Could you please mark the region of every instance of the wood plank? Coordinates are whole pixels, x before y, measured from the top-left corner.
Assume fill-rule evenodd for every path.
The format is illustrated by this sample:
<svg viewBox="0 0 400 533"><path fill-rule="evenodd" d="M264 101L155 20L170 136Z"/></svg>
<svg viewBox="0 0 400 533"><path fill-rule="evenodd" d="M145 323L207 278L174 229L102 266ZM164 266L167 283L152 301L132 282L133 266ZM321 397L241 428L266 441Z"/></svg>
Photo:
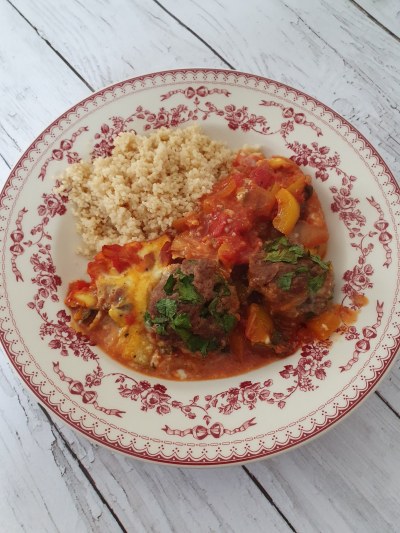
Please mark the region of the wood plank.
<svg viewBox="0 0 400 533"><path fill-rule="evenodd" d="M391 32L395 36L400 39L400 5L398 0L351 0L377 21Z"/></svg>
<svg viewBox="0 0 400 533"><path fill-rule="evenodd" d="M0 0L0 33L2 37L0 52L0 153L10 164L14 164L21 152L47 125L72 104L90 93L85 84L72 74L70 70L38 35L21 17L6 0Z"/></svg>
<svg viewBox="0 0 400 533"><path fill-rule="evenodd" d="M113 508L129 532L136 523L137 531L189 531L193 532L216 531L253 531L284 532L292 530L253 483L242 468L235 466L218 469L183 469L155 465L135 460L113 453L101 446L93 445L66 426L54 419L55 424L60 427L68 443L91 474L96 477L97 485L110 495Z"/></svg>
<svg viewBox="0 0 400 533"><path fill-rule="evenodd" d="M113 7L111 2L100 2L93 0L82 2L78 0L61 0L57 2L57 10L48 8L48 0L38 0L33 3L22 0L12 0L13 4L21 11L38 30L43 37L48 40L93 87L97 89L108 84L143 73L167 69L174 66L213 67L225 68L227 66L206 49L204 45L194 38L160 9L155 3L136 0L120 0L117 7Z"/></svg>
<svg viewBox="0 0 400 533"><path fill-rule="evenodd" d="M277 505L284 510L286 516L297 531L333 533L374 533L380 531L397 532L400 519L400 508L398 504L398 496L400 492L400 449L397 441L400 428L398 417L387 409L377 396L373 395L360 408L337 427L323 435L318 439L289 453L258 463L251 464L247 467L267 489Z"/></svg>
<svg viewBox="0 0 400 533"><path fill-rule="evenodd" d="M18 531L65 532L72 530L83 533L87 531L122 531L117 522L83 473L57 432L50 427L46 418L38 406L22 388L18 378L5 359L4 353L0 349L0 449L1 465L0 488L0 511L2 530L10 532Z"/></svg>

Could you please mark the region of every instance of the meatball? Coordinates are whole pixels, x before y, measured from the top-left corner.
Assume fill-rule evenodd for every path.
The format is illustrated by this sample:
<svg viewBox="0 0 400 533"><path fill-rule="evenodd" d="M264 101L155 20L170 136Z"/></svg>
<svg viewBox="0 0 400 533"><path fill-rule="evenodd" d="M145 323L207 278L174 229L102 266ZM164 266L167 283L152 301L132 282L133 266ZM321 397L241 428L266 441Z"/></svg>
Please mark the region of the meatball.
<svg viewBox="0 0 400 533"><path fill-rule="evenodd" d="M206 259L184 260L181 264L171 265L151 292L146 317L147 324L164 340L173 343L177 343L193 352L201 352L204 356L210 351L223 348L226 344L228 335L235 325L238 319L239 302L235 287L231 283L228 276L219 266L217 261Z"/></svg>
<svg viewBox="0 0 400 533"><path fill-rule="evenodd" d="M326 310L333 298L333 273L329 263L325 263L317 256L312 255L300 245L293 245L284 237L266 245L263 250L256 253L250 258L248 275L250 291L255 291L261 294L272 315L294 322L300 323Z"/></svg>

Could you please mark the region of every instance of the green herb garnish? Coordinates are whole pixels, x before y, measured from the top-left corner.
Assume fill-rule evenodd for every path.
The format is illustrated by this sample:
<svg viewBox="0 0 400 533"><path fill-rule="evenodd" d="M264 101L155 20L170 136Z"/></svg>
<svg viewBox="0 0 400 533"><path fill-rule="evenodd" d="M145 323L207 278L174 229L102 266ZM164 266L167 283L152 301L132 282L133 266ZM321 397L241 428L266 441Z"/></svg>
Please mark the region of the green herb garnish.
<svg viewBox="0 0 400 533"><path fill-rule="evenodd" d="M231 292L228 285L225 280L221 275L220 278L213 288L214 292L220 296L230 296Z"/></svg>
<svg viewBox="0 0 400 533"><path fill-rule="evenodd" d="M295 276L295 272L291 271L293 272L288 272L280 276L277 280L277 284L279 288L285 291L286 291L290 290L293 278Z"/></svg>
<svg viewBox="0 0 400 533"><path fill-rule="evenodd" d="M168 278L163 288L164 292L168 295L172 295L176 282L175 278L174 277L172 273Z"/></svg>
<svg viewBox="0 0 400 533"><path fill-rule="evenodd" d="M223 329L225 333L229 333L233 328L236 324L237 320L235 316L231 314L224 311L220 312L216 309L220 300L219 296L217 296L208 304L208 312L210 316L214 318L215 322Z"/></svg>
<svg viewBox="0 0 400 533"><path fill-rule="evenodd" d="M271 262L284 262L292 264L297 264L299 260L309 258L321 268L324 272L322 274L311 277L309 274L307 284L310 292L315 293L321 289L325 282L326 276L330 266L330 262L325 262L317 255L312 254L301 245L293 244L285 237L281 237L271 242L266 243L264 246L265 255L263 260ZM279 288L285 291L290 290L295 275L309 272L309 268L305 265L301 265L293 272L289 272L282 275L277 279L277 284Z"/></svg>
<svg viewBox="0 0 400 533"><path fill-rule="evenodd" d="M197 303L201 302L203 298L194 285L194 274L185 275L179 268L174 273L170 275L165 284L163 288L165 293L168 295L172 295L175 292L177 292L179 296L179 300L186 303Z"/></svg>
<svg viewBox="0 0 400 533"><path fill-rule="evenodd" d="M315 293L319 291L322 287L324 284L326 277L326 273L324 273L308 279L308 287L311 292Z"/></svg>
<svg viewBox="0 0 400 533"><path fill-rule="evenodd" d="M184 302L191 303L197 303L201 302L203 298L196 289L193 283L193 275L188 276L184 276L178 281L177 286L179 295L179 299Z"/></svg>
<svg viewBox="0 0 400 533"><path fill-rule="evenodd" d="M317 264L324 270L329 270L330 264L329 262L325 262L317 255L310 254L310 259Z"/></svg>
<svg viewBox="0 0 400 533"><path fill-rule="evenodd" d="M159 300L156 304L156 306L157 310L162 317L166 317L168 319L172 319L175 314L176 314L177 310L177 305L176 301L168 298L164 298Z"/></svg>
<svg viewBox="0 0 400 533"><path fill-rule="evenodd" d="M227 283L223 276L219 276L213 288L215 296L211 301L205 302L203 297L198 291L194 284L194 274L184 274L179 268L169 276L164 285L163 289L168 298L161 298L156 304L157 315L152 318L148 311L144 314L144 319L146 326L151 327L160 335L168 334L167 328L172 329L180 338L191 352L200 352L204 357L210 351L218 348L218 342L214 339L206 339L199 335L194 334L191 330L192 327L188 313L178 313L179 303L188 304L199 304L199 315L203 318L211 318L226 333L230 333L237 321L235 316L223 310L219 311L218 307L223 297L229 296L231 292Z"/></svg>
<svg viewBox="0 0 400 533"><path fill-rule="evenodd" d="M151 327L153 324L153 322L150 314L147 310L144 314L144 320L145 324L147 327Z"/></svg>
<svg viewBox="0 0 400 533"><path fill-rule="evenodd" d="M236 324L237 320L235 316L231 314L227 313L220 315L219 322L222 326L223 330L227 333L228 333L233 329Z"/></svg>
<svg viewBox="0 0 400 533"><path fill-rule="evenodd" d="M291 243L285 236L265 244L264 248L265 254L264 259L265 261L274 262L284 262L294 264L296 264L300 258L305 257L307 253L303 246Z"/></svg>
<svg viewBox="0 0 400 533"><path fill-rule="evenodd" d="M171 326L174 330L176 330L180 328L190 329L191 325L189 317L186 313L180 313L174 317Z"/></svg>

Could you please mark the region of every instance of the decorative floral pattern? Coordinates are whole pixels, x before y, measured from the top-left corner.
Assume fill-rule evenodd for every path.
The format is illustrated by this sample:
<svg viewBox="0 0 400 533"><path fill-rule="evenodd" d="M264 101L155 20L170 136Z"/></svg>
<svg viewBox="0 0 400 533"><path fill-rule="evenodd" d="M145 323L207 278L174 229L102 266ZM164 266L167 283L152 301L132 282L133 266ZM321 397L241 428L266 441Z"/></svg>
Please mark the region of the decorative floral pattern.
<svg viewBox="0 0 400 533"><path fill-rule="evenodd" d="M350 239L361 235L360 230L366 223L365 215L363 215L358 207L359 199L352 197L352 189L357 178L354 176L348 176L336 167L335 169L338 175L342 175L341 183L342 187L330 187L330 189L333 194L333 201L331 205L332 211L339 214L339 218L343 221L349 233Z"/></svg>
<svg viewBox="0 0 400 533"><path fill-rule="evenodd" d="M295 368L293 365L285 365L283 370L279 372L282 377L286 379L295 378L295 383L287 389L288 393L280 400L281 405L277 404L282 408L286 405L286 400L297 390L304 392L316 390L320 386L315 383L314 378L321 381L326 379L326 369L331 367L332 363L329 359L321 361L329 355L329 349L332 345L332 341L328 340L326 341L318 341L304 345L301 350L301 356Z"/></svg>
<svg viewBox="0 0 400 533"><path fill-rule="evenodd" d="M317 142L313 142L310 147L303 143L302 144L297 141L286 144L296 154L290 157L297 165L308 165L313 168L317 169L314 176L322 181L326 181L329 177L328 169L336 169L340 162L339 155L335 152L333 156L329 156L330 149L326 146L320 147Z"/></svg>
<svg viewBox="0 0 400 533"><path fill-rule="evenodd" d="M48 344L49 347L59 352L61 356L67 356L70 352L86 361L90 359L97 359L97 357L90 348L91 343L86 337L72 329L69 325L71 319L63 309L56 313L57 320L51 320L44 309L46 301L59 302L58 289L61 284L61 278L56 274L55 269L51 255L51 246L38 243L38 251L32 255L30 261L36 274L31 280L33 284L37 285L38 289L32 300L27 304L29 308L35 310L40 317L42 321L39 332L40 338L50 337L51 339Z"/></svg>
<svg viewBox="0 0 400 533"><path fill-rule="evenodd" d="M164 431L169 435L173 435L183 437L190 435L198 440L202 440L207 437L210 436L218 439L224 435L224 434L231 435L245 431L250 427L256 425L253 418L246 421L240 426L232 430L226 428L221 422L217 422L208 427L200 425L195 426L184 430L172 429L167 425L162 428L162 431Z"/></svg>
<svg viewBox="0 0 400 533"><path fill-rule="evenodd" d="M92 404L95 409L102 412L107 415L114 416L121 418L124 413L125 412L117 409L113 409L105 408L99 405L97 401L98 393L92 390L85 390L84 385L80 381L74 380L66 375L60 368L59 362L53 362L53 367L54 371L59 377L61 381L68 383L68 391L72 394L81 396L82 404Z"/></svg>
<svg viewBox="0 0 400 533"><path fill-rule="evenodd" d="M64 310L54 310L59 298L60 279L55 270L51 246L51 221L65 212L66 197L45 191L37 211L40 219L31 230L25 228L28 210L25 206L19 210L7 245L11 255L11 267L16 281L36 289L27 306L40 318L40 338L47 341L53 354L65 357L74 355L89 366L84 378L72 379L61 370L59 360L53 362L53 370L70 394L75 396L82 404L101 412L104 416L122 418L124 410L105 408L98 404L99 393L93 388L101 388L105 381L112 382L120 404L127 400L127 406L137 403L143 413L155 413L169 422L176 413L190 420L201 418L204 423L185 429L172 429L169 424L159 429L167 435L179 437L190 436L200 441L207 438L218 439L224 435L247 432L257 423L254 417L230 428L215 418L223 416L231 416L230 420L237 420L233 413L251 411L256 414L261 406L291 409L295 402L289 400L294 395L311 394L338 368L330 355L330 343L314 343L303 347L296 363L283 365L275 380L255 381L244 381L221 392L204 396L196 395L189 400L179 400L162 384L153 384L146 380L136 380L125 374L105 373L89 342L69 327L70 318ZM109 123L104 123L96 135L92 157L109 155L115 136L134 127L146 130L175 126L198 120L220 121L233 131L253 131L263 135L279 135L294 161L312 168L318 180L331 182L332 210L345 227L357 256L355 264L344 272L343 301L356 308L355 294L369 293L374 285L374 263L369 256L378 241L385 255L385 269L392 264L392 233L384 211L374 197L367 198L370 205L378 212L379 218L374 224L368 219L360 201L354 194L355 176L343 172L339 154L331 150L327 138L324 143L312 142L308 145L301 141L301 128L310 128L319 139L325 132L319 127L324 121L312 122L306 111L277 101L262 100L259 106L276 107L282 116L277 128L272 115L263 116L257 112L254 102L243 105L228 90L182 82L180 89L160 94L161 101L170 99L179 94L179 100L173 108L166 106L151 110L151 105L134 105L135 112L128 116L114 116ZM371 326L357 327L345 324L340 330L346 340L354 345L352 360L340 368L343 373L354 367L360 356L372 351L372 340L378 337L383 320L383 303L378 301L376 305L376 322ZM89 131L89 126L83 126L61 143L42 164L39 178L43 182L50 162L65 161L70 162L79 161L79 150L73 147L78 136ZM107 431L101 436L97 429L90 430L57 408L61 416L84 432L105 443L110 443ZM267 449L262 445L257 452L231 452L223 456L235 459L265 455ZM17 267L17 259L29 250L31 254L29 258L33 275L30 283L27 278L27 268ZM308 422L307 430L301 430L292 442L300 442L304 435L315 434L320 426ZM151 458L147 445L140 450L131 444L134 455ZM113 446L123 451L113 429L108 428L114 435ZM281 440L272 446L273 450L289 446ZM381 374L394 352L389 349ZM171 462L160 450L159 460ZM13 346L6 342L8 353L15 353ZM347 402L340 412L351 408L352 403ZM214 461L204 457L201 461L207 464ZM226 105L220 101L225 98L232 99ZM25 241L25 235L30 231L31 239ZM37 387L37 394L42 398L41 387ZM44 400L53 406L52 401L43 395ZM365 140L356 135L359 140L367 146ZM306 102L313 100L302 95ZM179 453L174 451L174 457L179 457Z"/></svg>
<svg viewBox="0 0 400 533"><path fill-rule="evenodd" d="M177 94L182 94L185 98L190 99L196 96L203 98L210 95L215 94L222 94L228 97L232 94L225 89L215 88L209 89L203 85L194 89L192 86L190 86L184 89L177 89L166 93L161 96L161 101L164 101Z"/></svg>
<svg viewBox="0 0 400 533"><path fill-rule="evenodd" d="M21 243L24 238L24 233L22 227L22 221L24 216L28 211L25 207L19 211L15 224L16 228L11 232L10 237L14 244L10 245L11 257L11 263L12 271L15 277L16 281L24 281L23 277L20 271L17 266L16 261L18 256L23 254L25 250Z"/></svg>
<svg viewBox="0 0 400 533"><path fill-rule="evenodd" d="M351 368L359 359L360 354L363 354L367 352L371 349L371 339L377 337L377 329L381 324L382 319L383 315L383 303L378 301L377 301L376 305L376 309L377 317L376 322L371 326L364 327L362 330L363 337L355 343L355 349L351 358L346 365L340 367L340 371L342 372L350 370ZM357 333L357 339L359 336Z"/></svg>
<svg viewBox="0 0 400 533"><path fill-rule="evenodd" d="M381 207L377 201L372 197L366 200L378 211L379 215L379 219L375 222L374 227L379 233L379 241L383 248L385 252L386 259L382 266L388 268L392 262L392 250L390 244L393 238L392 234L387 231L389 224L386 220L384 213Z"/></svg>
<svg viewBox="0 0 400 533"><path fill-rule="evenodd" d="M61 161L65 158L69 164L79 162L80 158L78 153L72 150L77 137L83 133L88 131L88 127L86 126L80 128L72 134L70 139L63 139L60 143L58 148L53 149L51 156L48 157L42 166L38 178L43 181L45 177L49 163L53 161Z"/></svg>
<svg viewBox="0 0 400 533"><path fill-rule="evenodd" d="M286 120L282 123L279 132L285 140L288 134L294 131L295 125L303 125L309 127L315 131L318 137L322 135L322 130L316 126L314 122L307 121L306 115L301 112L296 112L293 107L287 107L275 101L270 101L262 100L260 104L261 106L272 107L276 107L281 109L282 117Z"/></svg>
<svg viewBox="0 0 400 533"><path fill-rule="evenodd" d="M42 217L41 221L31 229L30 234L36 237L35 243L31 240L23 241L25 236L22 227L22 222L24 215L29 211L25 208L20 210L16 222L16 229L10 234L14 244L9 248L12 253L11 263L13 272L17 281L24 281L22 275L17 267L16 260L18 256L23 254L25 250L24 246L29 248L40 243L43 239L52 240L51 236L45 229L51 218L53 218L57 215L62 216L66 211L65 205L68 201L68 196L64 194L53 193L47 194L42 194L43 204L40 204L37 210L39 216ZM56 180L55 186L59 187L60 183Z"/></svg>

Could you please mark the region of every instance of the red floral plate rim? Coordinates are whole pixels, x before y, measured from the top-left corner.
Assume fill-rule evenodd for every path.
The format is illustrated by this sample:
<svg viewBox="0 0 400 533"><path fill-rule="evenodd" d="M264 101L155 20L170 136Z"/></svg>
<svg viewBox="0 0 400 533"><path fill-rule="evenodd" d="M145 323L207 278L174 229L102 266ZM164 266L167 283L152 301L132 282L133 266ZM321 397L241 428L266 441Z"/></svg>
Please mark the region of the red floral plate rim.
<svg viewBox="0 0 400 533"><path fill-rule="evenodd" d="M179 106L168 111L163 106L157 114L139 106L134 114L119 123L113 120L112 125L103 124L100 132L94 137L98 140L92 153L96 155L106 154L112 144L112 136L127 127L128 121L145 120L144 131L165 125L173 126L203 117L203 121L213 115L221 116L231 130L253 131L264 136L271 134L268 120L261 115L251 113L244 106L240 108L232 104L219 108L214 103L202 108L200 104L201 99L215 93L231 96L228 88L236 82L262 84L266 87L274 86L300 98L304 101L322 109L336 119L361 141L364 147L383 169L380 175L385 174L394 188L398 203L399 187L383 159L362 134L343 118L326 105L300 91L284 84L263 77L236 71L217 69L179 69L140 76L111 85L96 92L73 106L59 117L31 144L18 161L5 184L0 197L0 211L4 209L8 192L13 188L13 180L30 155L56 126L78 110L93 102L99 97L106 98L107 94L121 88L138 84L144 86L150 80L155 86L157 78L178 77L177 86L187 83L186 89L174 89L161 95L161 101L168 100L178 93L195 104L192 111L182 110ZM258 451L250 450L224 457L217 456L211 460L204 457L195 459L189 453L186 458L150 453L145 450L140 452L127 448L115 441L109 441L106 435L99 436L73 419L58 406L53 404L18 363L2 323L0 321L0 338L9 359L25 384L42 404L75 429L92 440L128 455L157 462L179 465L221 465L255 460L290 449L315 437L341 419L357 406L377 385L379 381L393 363L395 355L400 344L399 333L392 335L393 345L387 348L387 356L380 358L382 364L379 369L374 369L374 377L365 381L365 388L357 390L355 397L347 398L346 406L338 406L334 415L326 416L323 423L314 423L312 428L303 432L299 436L291 437L289 433L286 440L269 449L262 447ZM332 210L348 216L350 206L345 203L351 198L352 178L341 170L335 155L329 154L329 147L319 147L315 141L309 146L296 142L289 144L286 140L297 124L311 129L318 136L322 134L317 124L311 121L308 114L271 100L263 100L259 105L267 107L279 107L285 121L281 124L279 133L294 153L292 158L300 164L307 164L316 169L316 177L322 182L327 180L331 171L335 171L341 181L342 188L332 187L333 199ZM166 415L173 407L188 416L196 408L207 410L214 399L211 395L205 408L198 404L198 398L187 405L171 400L163 385L150 386L146 380L137 380L135 392L145 408L151 408L150 400L157 401L157 413ZM252 410L257 400L275 404L282 408L285 404L282 393L271 393L269 379L262 384L244 380L236 390L233 401ZM297 375L297 387L309 370L307 366L314 365L313 375L323 380L330 361L321 362L326 355L328 346L306 348L298 366L288 365L279 373L284 379ZM167 426L162 428L167 434L182 437L189 435L198 441L211 436L221 439L224 434L229 435L246 431L254 424L251 418L233 430L225 427L221 422L213 422L207 413L204 417L206 426L197 425L185 430L172 429ZM376 323L363 328L362 332L347 331L341 332L348 339L358 339L352 359L341 369L348 371L361 355L370 349L370 340L374 339L380 326L383 313L383 302L376 301ZM108 411L97 403L97 393L88 389L99 376L96 369L85 377L91 376L92 384L84 384L69 377L61 370L59 364L53 363L54 372L63 381L68 383L71 391L103 412ZM384 266L388 266L392 261L391 234L387 231L389 224L379 203L373 198L367 200L379 215L374 226L386 259ZM77 153L72 151L75 140L86 128L81 128L68 139L60 142L60 149L55 149L42 167L39 177L43 180L49 163L59 159L76 160ZM361 273L366 279L370 273L366 267L366 258L371 251L359 244L362 271L346 271L344 295L349 293L360 280ZM65 212L61 205L55 209L56 202L64 202L44 194L44 205L39 206L48 219ZM18 245L20 241L15 238L12 259L12 270L18 282L18 269L16 265ZM358 224L342 219L351 235L362 226L360 212ZM226 78L226 90L213 87L218 77ZM57 281L52 288L45 289L57 301ZM24 212L16 220L16 231L20 231ZM217 400L220 409L229 407L229 400L225 405ZM43 296L39 296L30 307L34 308ZM53 348L60 347L59 341L53 339ZM108 409L110 415L119 416L116 410ZM119 389L127 391L123 379ZM230 391L224 391L225 397L229 399ZM35 279L34 283L39 283L40 272ZM40 252L46 256L46 247ZM318 352L324 355L312 356Z"/></svg>

